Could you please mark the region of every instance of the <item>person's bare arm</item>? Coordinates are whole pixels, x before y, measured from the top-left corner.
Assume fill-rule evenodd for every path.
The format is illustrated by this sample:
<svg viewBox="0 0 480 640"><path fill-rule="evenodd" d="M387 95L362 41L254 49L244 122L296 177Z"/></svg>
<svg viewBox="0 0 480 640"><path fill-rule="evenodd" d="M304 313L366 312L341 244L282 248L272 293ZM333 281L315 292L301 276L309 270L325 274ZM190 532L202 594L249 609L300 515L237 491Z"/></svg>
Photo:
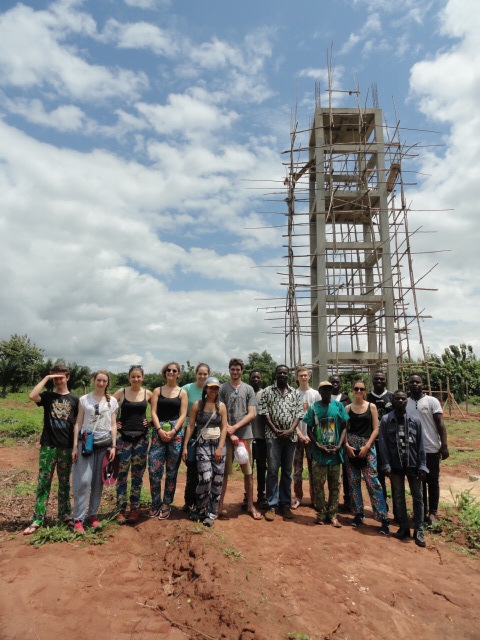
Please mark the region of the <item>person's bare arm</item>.
<svg viewBox="0 0 480 640"><path fill-rule="evenodd" d="M446 427L442 413L434 413L433 416L437 430L439 434L441 442L440 452L443 461L449 457L448 443Z"/></svg>
<svg viewBox="0 0 480 640"><path fill-rule="evenodd" d="M50 374L45 376L32 390L29 395L29 399L38 404L41 400L40 393L44 388L49 380L52 380L56 378L66 378L65 374L59 373L54 374Z"/></svg>

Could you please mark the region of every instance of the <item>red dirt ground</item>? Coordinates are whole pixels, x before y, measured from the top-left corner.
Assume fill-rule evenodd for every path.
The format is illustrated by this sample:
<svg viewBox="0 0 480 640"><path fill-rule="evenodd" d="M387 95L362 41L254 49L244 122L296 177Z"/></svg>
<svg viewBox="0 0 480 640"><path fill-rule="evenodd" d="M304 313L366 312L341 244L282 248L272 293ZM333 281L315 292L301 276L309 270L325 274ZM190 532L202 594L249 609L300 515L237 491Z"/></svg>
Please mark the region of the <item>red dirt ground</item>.
<svg viewBox="0 0 480 640"><path fill-rule="evenodd" d="M144 518L138 525L114 528L107 544L96 546L73 543L46 544L36 549L20 533L32 513L33 497L29 496L23 513L15 514L0 508L0 577L0 639L5 640L53 640L57 638L117 640L183 639L274 640L297 638L316 640L378 639L411 637L427 640L480 639L480 566L477 558L462 555L443 542L427 534L427 549L420 549L411 541L404 542L378 536L378 524L368 518L360 530L314 525L314 511L303 505L297 511L294 521L255 522L238 507L243 493L241 477L232 479L225 499L232 518L217 522L211 530L190 522L181 511L173 510L171 519L161 522ZM34 480L38 450L26 447L0 448L0 471L3 487L20 478ZM177 503L181 505L184 477L182 473L177 490ZM345 525L351 516L339 517ZM54 499L48 513L54 515Z"/></svg>

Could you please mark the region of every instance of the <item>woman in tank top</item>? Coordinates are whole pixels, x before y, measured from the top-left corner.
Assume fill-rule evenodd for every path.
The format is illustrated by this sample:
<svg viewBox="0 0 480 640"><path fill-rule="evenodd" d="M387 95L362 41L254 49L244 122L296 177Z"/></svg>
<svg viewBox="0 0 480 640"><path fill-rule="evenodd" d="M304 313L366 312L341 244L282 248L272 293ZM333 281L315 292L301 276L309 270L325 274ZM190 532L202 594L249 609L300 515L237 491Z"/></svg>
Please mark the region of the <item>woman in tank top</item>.
<svg viewBox="0 0 480 640"><path fill-rule="evenodd" d="M204 363L199 363L195 369L195 382L188 383L182 387L186 391L188 399L187 418L185 422L185 428L188 429L189 420L189 416L194 403L201 399L205 380L210 376L210 368L208 364ZM198 476L196 464L196 460L185 460L187 466L186 481L184 496L184 504L183 511L188 512L196 506L196 489L198 482ZM195 438L196 434L193 430L191 437ZM188 443L188 440L185 440L185 447Z"/></svg>
<svg viewBox="0 0 480 640"><path fill-rule="evenodd" d="M194 402L189 418L189 424L186 432L182 454L183 460L186 461L188 453L187 448L188 440L195 429L197 435L196 457L198 477L196 508L191 514L190 519L202 522L206 526L212 526L214 521L217 517L220 497L222 489L225 467L226 447L225 442L227 431L227 414L225 404L219 401L220 384L217 378L209 377L205 383L201 400Z"/></svg>
<svg viewBox="0 0 480 640"><path fill-rule="evenodd" d="M121 416L117 424L118 433L117 446L117 453L120 463L117 481L117 522L122 523L136 523L139 516L138 512L143 478L146 467L149 440L148 435L148 422L146 418L147 405L151 400L152 392L142 387L144 373L142 365L131 365L128 374L130 387L118 390L114 395L121 408ZM127 499L127 481L129 469L131 470L130 509L128 517L126 517Z"/></svg>
<svg viewBox="0 0 480 640"><path fill-rule="evenodd" d="M175 362L170 362L162 368L162 375L167 379L167 384L154 390L151 401L152 409L153 434L148 459L150 486L152 502L149 517L157 517L161 520L167 519L170 515L175 492L178 470L181 458L183 435L183 426L187 412L188 400L187 393L176 384L180 373L180 365ZM164 469L165 467L165 481L163 501L161 497L161 482Z"/></svg>
<svg viewBox="0 0 480 640"><path fill-rule="evenodd" d="M346 465L350 490L350 506L354 515L352 526L357 527L363 524L364 516L364 510L361 486L361 478L362 474L367 487L375 519L381 522L380 533L384 535L389 535L388 513L377 471L376 453L374 444L378 434L378 413L375 405L366 401L366 388L363 380L358 380L353 384L354 402L346 407L349 418L346 447L347 457Z"/></svg>

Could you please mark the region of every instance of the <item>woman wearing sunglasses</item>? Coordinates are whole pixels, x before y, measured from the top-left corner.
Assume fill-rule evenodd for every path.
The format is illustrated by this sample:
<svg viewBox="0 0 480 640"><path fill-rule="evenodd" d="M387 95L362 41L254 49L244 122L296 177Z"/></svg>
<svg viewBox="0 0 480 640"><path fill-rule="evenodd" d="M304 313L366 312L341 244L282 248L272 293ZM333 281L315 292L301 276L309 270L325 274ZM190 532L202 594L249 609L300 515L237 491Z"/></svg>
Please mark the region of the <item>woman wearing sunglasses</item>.
<svg viewBox="0 0 480 640"><path fill-rule="evenodd" d="M117 424L118 433L117 446L117 453L120 463L116 486L117 494L117 521L121 524L127 522L132 524L138 521L138 511L144 472L146 468L148 447L149 443L146 414L148 404L151 400L152 392L142 387L144 373L142 365L132 365L129 369L128 375L130 386L119 390L114 394L121 408L121 416ZM130 511L126 518L127 496L127 482L129 469L131 470Z"/></svg>
<svg viewBox="0 0 480 640"><path fill-rule="evenodd" d="M175 362L171 362L163 367L162 374L168 384L155 389L151 398L153 433L148 459L150 486L152 501L149 517L157 517L161 520L167 519L170 515L176 487L177 475L181 457L183 434L183 425L187 414L188 398L186 391L180 388L177 383L180 373L180 365ZM165 468L165 481L163 501L161 495L161 483L164 470Z"/></svg>
<svg viewBox="0 0 480 640"><path fill-rule="evenodd" d="M364 516L364 510L361 486L361 479L362 475L367 487L375 519L381 522L380 534L389 535L389 529L387 509L377 471L376 453L374 443L378 435L378 415L376 406L366 401L366 388L363 380L358 380L353 384L354 402L346 407L349 417L346 448L347 456L347 469L350 491L350 502L354 517L352 526L357 527L363 524Z"/></svg>
<svg viewBox="0 0 480 640"><path fill-rule="evenodd" d="M116 448L116 415L118 407L118 401L107 392L110 381L108 371L100 370L95 373L93 378L94 388L92 392L81 397L79 403L79 409L74 429L74 435L72 455L73 464L74 532L81 534L85 533L83 525L85 521L93 528L100 526L97 516L97 512L100 505L103 487L102 476L102 466L104 455L108 451L109 460L114 461ZM86 456L82 449L82 435L93 434L93 451Z"/></svg>

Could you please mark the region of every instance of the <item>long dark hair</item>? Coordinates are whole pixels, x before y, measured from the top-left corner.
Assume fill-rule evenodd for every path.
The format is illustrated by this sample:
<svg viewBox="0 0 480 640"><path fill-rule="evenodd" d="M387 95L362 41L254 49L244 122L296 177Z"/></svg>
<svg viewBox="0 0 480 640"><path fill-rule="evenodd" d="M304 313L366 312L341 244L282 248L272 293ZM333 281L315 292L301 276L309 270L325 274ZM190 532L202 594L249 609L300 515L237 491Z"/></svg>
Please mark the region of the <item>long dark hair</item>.
<svg viewBox="0 0 480 640"><path fill-rule="evenodd" d="M205 386L202 391L201 404L201 408L199 405L199 408L203 413L205 404L206 399L207 389ZM218 387L217 395L215 401L215 409L218 415L220 412L220 406L219 393L220 389Z"/></svg>

